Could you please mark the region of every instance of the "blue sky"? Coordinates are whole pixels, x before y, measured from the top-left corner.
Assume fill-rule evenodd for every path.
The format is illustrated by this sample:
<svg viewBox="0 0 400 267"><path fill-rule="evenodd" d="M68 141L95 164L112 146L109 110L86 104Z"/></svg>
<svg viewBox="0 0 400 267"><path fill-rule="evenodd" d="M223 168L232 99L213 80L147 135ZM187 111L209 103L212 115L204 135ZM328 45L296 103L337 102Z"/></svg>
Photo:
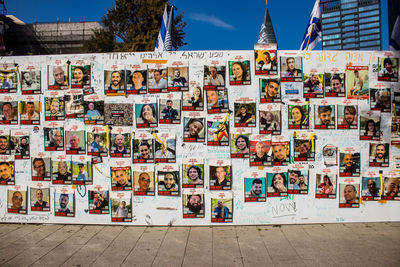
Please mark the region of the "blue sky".
<svg viewBox="0 0 400 267"><path fill-rule="evenodd" d="M264 0L241 1L237 0L205 0L201 1L187 0L171 0L170 2L178 8L178 12L185 11L184 20L188 23L185 29L186 35L185 41L189 44L179 50L251 50L256 42L264 15L266 5ZM40 22L67 21L97 21L114 5L114 0L85 0L77 2L61 0L11 0L6 2L7 13L15 16L26 23ZM268 4L271 17L278 43L278 48L284 50L295 50L299 49L308 19L316 0L269 0ZM388 42L387 0L381 0L382 14L381 20L382 28L382 48L387 50ZM321 43L314 49L321 50Z"/></svg>

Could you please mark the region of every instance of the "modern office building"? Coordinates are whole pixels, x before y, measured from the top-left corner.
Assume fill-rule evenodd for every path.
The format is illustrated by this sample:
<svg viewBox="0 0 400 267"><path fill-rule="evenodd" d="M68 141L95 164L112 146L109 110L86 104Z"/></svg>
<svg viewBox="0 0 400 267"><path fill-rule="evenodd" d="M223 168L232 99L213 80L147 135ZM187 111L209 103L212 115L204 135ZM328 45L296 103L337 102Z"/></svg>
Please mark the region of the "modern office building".
<svg viewBox="0 0 400 267"><path fill-rule="evenodd" d="M321 0L322 32L322 44L323 50L381 50L382 46L381 37L381 21L380 0Z"/></svg>

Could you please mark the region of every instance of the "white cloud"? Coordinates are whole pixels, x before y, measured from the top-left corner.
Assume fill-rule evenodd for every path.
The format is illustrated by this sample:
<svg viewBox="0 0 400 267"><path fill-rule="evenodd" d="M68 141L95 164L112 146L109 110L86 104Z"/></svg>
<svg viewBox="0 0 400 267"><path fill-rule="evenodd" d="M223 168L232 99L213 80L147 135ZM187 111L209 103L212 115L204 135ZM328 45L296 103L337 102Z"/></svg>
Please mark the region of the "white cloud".
<svg viewBox="0 0 400 267"><path fill-rule="evenodd" d="M190 12L189 17L193 20L204 22L210 24L214 26L231 30L234 30L235 28L235 27L229 24L214 16L206 15L208 14L196 13L191 13Z"/></svg>

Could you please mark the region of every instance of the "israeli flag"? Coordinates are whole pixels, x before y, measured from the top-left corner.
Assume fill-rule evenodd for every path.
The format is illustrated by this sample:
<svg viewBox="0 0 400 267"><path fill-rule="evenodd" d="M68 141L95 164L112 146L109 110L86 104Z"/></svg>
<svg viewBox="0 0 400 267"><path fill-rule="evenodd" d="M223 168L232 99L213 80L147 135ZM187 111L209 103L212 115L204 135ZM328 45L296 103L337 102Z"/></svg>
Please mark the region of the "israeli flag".
<svg viewBox="0 0 400 267"><path fill-rule="evenodd" d="M164 51L164 45L167 29L168 17L167 10L167 6L166 4L164 11L161 26L159 34L157 40L155 51L160 52Z"/></svg>
<svg viewBox="0 0 400 267"><path fill-rule="evenodd" d="M172 51L173 44L172 37L172 31L174 16L174 6L171 6L171 8L168 20L166 35L164 45L164 51Z"/></svg>
<svg viewBox="0 0 400 267"><path fill-rule="evenodd" d="M389 49L393 51L400 50L400 13L399 13L396 20L390 37L389 44Z"/></svg>
<svg viewBox="0 0 400 267"><path fill-rule="evenodd" d="M307 26L300 49L301 50L312 50L322 38L321 25L321 17L320 4L320 0L316 0L314 7L311 14L310 19Z"/></svg>

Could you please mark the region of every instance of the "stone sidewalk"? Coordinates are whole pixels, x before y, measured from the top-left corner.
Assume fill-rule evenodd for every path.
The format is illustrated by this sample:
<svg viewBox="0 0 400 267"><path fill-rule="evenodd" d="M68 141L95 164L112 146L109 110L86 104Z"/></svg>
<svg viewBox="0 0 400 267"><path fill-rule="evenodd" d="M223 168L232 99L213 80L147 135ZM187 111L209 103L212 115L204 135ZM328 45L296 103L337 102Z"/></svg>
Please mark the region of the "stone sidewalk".
<svg viewBox="0 0 400 267"><path fill-rule="evenodd" d="M86 225L42 225L0 224L0 266L164 266L333 266L400 266L400 223L356 223L352 224L325 224L303 225L261 226L168 227L141 227Z"/></svg>

